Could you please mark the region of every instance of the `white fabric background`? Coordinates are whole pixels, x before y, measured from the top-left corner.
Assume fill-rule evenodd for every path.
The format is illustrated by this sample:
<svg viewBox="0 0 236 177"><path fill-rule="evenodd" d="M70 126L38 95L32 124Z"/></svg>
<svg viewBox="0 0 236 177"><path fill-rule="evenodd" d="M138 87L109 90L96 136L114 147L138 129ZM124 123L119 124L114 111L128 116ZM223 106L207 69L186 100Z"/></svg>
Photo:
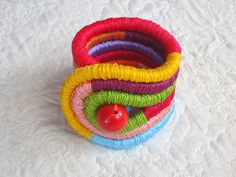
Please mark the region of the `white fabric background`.
<svg viewBox="0 0 236 177"><path fill-rule="evenodd" d="M72 177L76 176L87 177L115 177L126 176L149 177L153 176L164 177L174 176L179 177L236 177L236 171L236 42L236 0L170 0L166 1L150 0L78 0L56 0L52 1L34 0L0 0L0 177ZM136 16L153 20L171 32L180 42L183 50L183 54L179 79L177 83L177 111L170 123L150 140L141 145L129 150L112 150L95 145L88 142L73 132L65 122L59 103L60 84L72 70L71 42L76 32L85 25L104 18L117 16Z"/></svg>

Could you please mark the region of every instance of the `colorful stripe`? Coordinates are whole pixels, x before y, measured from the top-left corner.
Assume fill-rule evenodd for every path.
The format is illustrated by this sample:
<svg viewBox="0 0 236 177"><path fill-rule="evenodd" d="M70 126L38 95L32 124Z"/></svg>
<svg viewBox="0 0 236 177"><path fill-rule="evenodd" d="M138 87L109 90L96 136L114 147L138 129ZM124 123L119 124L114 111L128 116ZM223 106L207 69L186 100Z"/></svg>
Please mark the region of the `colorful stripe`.
<svg viewBox="0 0 236 177"><path fill-rule="evenodd" d="M105 52L101 54L95 56L94 58L100 63L109 63L110 61L119 60L135 61L140 63L144 65L148 68L154 68L158 66L157 63L144 55L143 54L132 51L126 50L114 50L116 51L111 51Z"/></svg>
<svg viewBox="0 0 236 177"><path fill-rule="evenodd" d="M153 49L141 44L134 42L128 41L124 41L116 40L114 41L108 41L98 44L90 49L88 52L93 57L97 55L108 51L124 49L125 50L130 50L135 51L147 56L148 57L155 61L158 65L159 66L164 62L162 56L153 50Z"/></svg>
<svg viewBox="0 0 236 177"><path fill-rule="evenodd" d="M171 101L173 100L167 99L162 103L156 106L163 107L161 111L156 115L149 119L146 123L141 126L134 129L128 132L113 133L105 132L100 129L99 128L94 126L87 118L84 113L83 109L84 109L83 101L90 93L90 85L91 84L87 83L75 89L72 99L72 107L78 120L79 121L87 128L91 130L94 133L98 134L98 135L114 139L123 139L130 138L144 132L145 131L149 128L153 126L158 122L162 120L162 118L166 115L169 110L171 106ZM157 111L159 111L158 108Z"/></svg>
<svg viewBox="0 0 236 177"><path fill-rule="evenodd" d="M134 94L152 94L160 92L166 89L173 84L176 80L178 76L178 70L172 77L167 80L162 82L148 83L136 83L124 81L114 80L93 80L91 81L92 87L93 92L104 90L117 90L126 92Z"/></svg>
<svg viewBox="0 0 236 177"><path fill-rule="evenodd" d="M93 93L88 96L84 101L84 107L85 105L84 111L87 117L91 123L97 127L98 127L96 120L96 111L101 105L108 104L114 104L127 105L135 107L145 107L154 105L161 102L171 95L175 87L175 83L165 90L159 93L155 94L148 94L144 95L132 94L124 92L116 91L104 90ZM137 113L130 117L127 125L123 131L127 132L135 128L140 126L144 123L145 123L147 119L146 118L143 114L142 112L137 112Z"/></svg>
<svg viewBox="0 0 236 177"><path fill-rule="evenodd" d="M145 132L141 134L129 139L119 140L111 139L100 136L96 134L95 133L91 139L91 142L104 146L109 148L116 149L126 149L131 148L137 145L142 143L150 138L162 128L166 125L171 117L174 113L175 105L173 105L171 109L162 121L156 124L154 127L150 128Z"/></svg>
<svg viewBox="0 0 236 177"><path fill-rule="evenodd" d="M72 50L74 61L77 66L83 66L95 64L98 62L94 58L87 53L85 46L87 42L91 40L95 36L97 36L104 33L120 31L134 31L150 37L154 40L158 42L165 47L165 51L166 55L175 52L181 54L181 49L178 43L172 35L158 25L150 21L137 18L127 18L112 18L105 20L96 22L90 25L86 26L81 30L76 35L73 40L72 45Z"/></svg>
<svg viewBox="0 0 236 177"><path fill-rule="evenodd" d="M99 127L95 126L87 117L84 112L86 106L84 103L84 101L92 92L90 83L85 83L75 89L72 98L71 102L72 108L75 113L77 118L82 124L93 132L103 136L105 136L104 131L102 135L101 133L103 131L99 129ZM171 103L174 97L174 92L172 92L172 94L167 98L163 101L155 105L155 110L154 107L151 107L153 109L149 110L148 109L149 107L145 107L143 113L142 113L145 117L146 121L144 125L148 123L153 118L160 120L161 118L157 116L159 116L163 114L158 114L167 108ZM105 134L111 138L120 139L122 136L123 138L131 134L134 136L138 134L134 134L134 132L138 133L141 127L134 127L128 131L123 131L118 134L116 133L105 133ZM131 124L131 120L135 120L136 118L134 117L130 117L129 122L130 120L129 124ZM152 114L153 116L151 117L148 115ZM129 128L127 128L123 130L127 130ZM96 121L96 119L93 120Z"/></svg>
<svg viewBox="0 0 236 177"><path fill-rule="evenodd" d="M163 46L158 42L154 40L150 37L142 34L140 33L128 31L119 31L115 32L110 32L102 34L99 35L94 37L88 42L87 43L85 47L87 51L96 45L107 41L120 40L124 40L131 41L146 45L146 46L150 47L156 51L156 52L161 54L162 57L165 57L165 50Z"/></svg>

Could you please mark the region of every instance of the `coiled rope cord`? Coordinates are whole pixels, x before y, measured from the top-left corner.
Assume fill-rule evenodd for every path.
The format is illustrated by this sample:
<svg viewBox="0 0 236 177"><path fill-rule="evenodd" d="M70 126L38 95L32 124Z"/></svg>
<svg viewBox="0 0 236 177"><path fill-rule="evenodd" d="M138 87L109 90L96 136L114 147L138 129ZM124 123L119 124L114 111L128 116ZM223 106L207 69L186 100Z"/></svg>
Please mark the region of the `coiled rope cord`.
<svg viewBox="0 0 236 177"><path fill-rule="evenodd" d="M146 83L150 83L161 82L167 80L177 73L179 68L180 56L181 50L177 42L172 35L153 22L136 18L114 18L97 22L91 25L84 27L81 31L76 34L72 44L72 48L74 63L77 67L84 66L81 68L77 68L64 82L61 93L61 101L62 109L68 121L72 128L86 138L103 145L113 147L125 147L126 140L120 141L110 141L96 135L80 123L77 119L71 107L71 99L73 91L76 87L86 82L97 80L119 80L123 82ZM99 43L100 38L98 38L97 42L89 42L94 37L104 34L113 32L117 33L117 31L134 31L147 36L160 43L162 48L163 45L165 50L160 50L160 46L152 49L158 51L161 57L166 56L163 64L158 67L149 69L137 68L129 66L125 66L116 64L98 64L107 59L100 57L101 61L96 59L105 54L95 54L95 56L91 56L88 51ZM137 37L131 37L134 42L140 42ZM137 137L132 140L133 145L138 143ZM113 41L121 40L121 38L117 37ZM167 117L169 117L173 111L173 109L171 110ZM102 93L107 93L109 92L99 91ZM141 137L139 141L144 140ZM131 36L134 34L128 34ZM106 51L108 54L110 51ZM151 47L148 43L147 45ZM167 118L162 121L167 120ZM159 125L165 124L163 123Z"/></svg>
<svg viewBox="0 0 236 177"><path fill-rule="evenodd" d="M86 44L95 36L101 35L101 34L105 33L121 31L134 31L150 37L154 40L159 42L164 47L166 55L171 54L169 53L175 52L179 54L181 53L181 49L178 43L172 35L158 25L150 21L137 18L127 18L112 18L105 20L96 22L90 25L86 26L76 34L72 44L72 50L74 61L77 66L84 66L98 63L93 57L89 55L86 48Z"/></svg>
<svg viewBox="0 0 236 177"><path fill-rule="evenodd" d="M116 50L114 51L110 51L94 56L95 59L101 63L107 63L111 62L115 60L123 60L136 62L140 63L147 68L153 68L157 67L157 64L152 60L146 56L142 54L138 53L134 51L126 50Z"/></svg>
<svg viewBox="0 0 236 177"><path fill-rule="evenodd" d="M79 122L94 133L98 134L98 135L110 138L117 139L121 139L130 138L144 132L146 130L162 120L166 115L172 104L171 104L174 97L174 91L163 101L155 105L149 107L145 107L141 109L147 120L146 123L128 132L118 132L120 133L105 132L101 129L94 126L85 115L84 110L84 100L91 94L92 94L91 84L89 83L84 83L76 88L73 93L72 102L72 108Z"/></svg>
<svg viewBox="0 0 236 177"><path fill-rule="evenodd" d="M158 65L159 67L163 62L163 57L161 56L152 49L146 46L135 42L125 41L116 40L114 41L107 41L103 43L97 45L90 49L88 53L92 56L95 56L102 53L112 50L122 49L127 50L131 50L142 53L143 54L155 61Z"/></svg>
<svg viewBox="0 0 236 177"><path fill-rule="evenodd" d="M113 91L105 90L96 92L88 96L84 101L85 108L84 111L86 115L89 120L94 126L98 128L99 127L96 120L96 110L102 105L107 103L109 104L113 104L128 105L134 107L144 107L151 106L163 101L164 100L171 94L175 87L175 83L169 87L165 90L159 93L150 95L148 94L143 95L131 94L125 92L117 91ZM146 123L147 119L141 110L135 114L133 116L129 117L128 123L122 132L128 132L142 125L142 124Z"/></svg>
<svg viewBox="0 0 236 177"><path fill-rule="evenodd" d="M158 42L154 40L150 37L144 35L140 33L128 31L119 31L115 32L110 32L98 35L94 37L87 43L85 47L88 52L89 50L89 49L100 43L108 41L119 40L124 40L131 41L143 44L143 45L148 46L155 50L157 53L161 54L162 57L165 58L165 51L162 45Z"/></svg>

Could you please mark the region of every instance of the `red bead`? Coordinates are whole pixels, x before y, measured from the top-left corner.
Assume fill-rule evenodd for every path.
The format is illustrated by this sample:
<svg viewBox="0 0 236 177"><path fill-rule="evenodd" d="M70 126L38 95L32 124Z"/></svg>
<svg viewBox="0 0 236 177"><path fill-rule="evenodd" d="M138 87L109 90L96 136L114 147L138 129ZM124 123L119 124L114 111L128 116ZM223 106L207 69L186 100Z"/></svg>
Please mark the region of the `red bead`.
<svg viewBox="0 0 236 177"><path fill-rule="evenodd" d="M124 106L118 105L107 105L109 104L101 106L97 112L97 121L100 127L105 130L111 132L117 132L123 129L126 125L128 121L128 112Z"/></svg>

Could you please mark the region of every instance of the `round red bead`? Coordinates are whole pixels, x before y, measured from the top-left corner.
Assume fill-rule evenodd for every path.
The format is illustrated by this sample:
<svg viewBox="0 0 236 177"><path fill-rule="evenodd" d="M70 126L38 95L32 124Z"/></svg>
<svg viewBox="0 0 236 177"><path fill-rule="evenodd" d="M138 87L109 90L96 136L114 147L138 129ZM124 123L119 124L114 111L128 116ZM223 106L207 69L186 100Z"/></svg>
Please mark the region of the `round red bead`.
<svg viewBox="0 0 236 177"><path fill-rule="evenodd" d="M101 128L107 131L112 132L117 132L123 129L126 125L128 121L128 112L124 106L118 105L112 105L109 104L101 106L97 112L97 121L100 127Z"/></svg>

